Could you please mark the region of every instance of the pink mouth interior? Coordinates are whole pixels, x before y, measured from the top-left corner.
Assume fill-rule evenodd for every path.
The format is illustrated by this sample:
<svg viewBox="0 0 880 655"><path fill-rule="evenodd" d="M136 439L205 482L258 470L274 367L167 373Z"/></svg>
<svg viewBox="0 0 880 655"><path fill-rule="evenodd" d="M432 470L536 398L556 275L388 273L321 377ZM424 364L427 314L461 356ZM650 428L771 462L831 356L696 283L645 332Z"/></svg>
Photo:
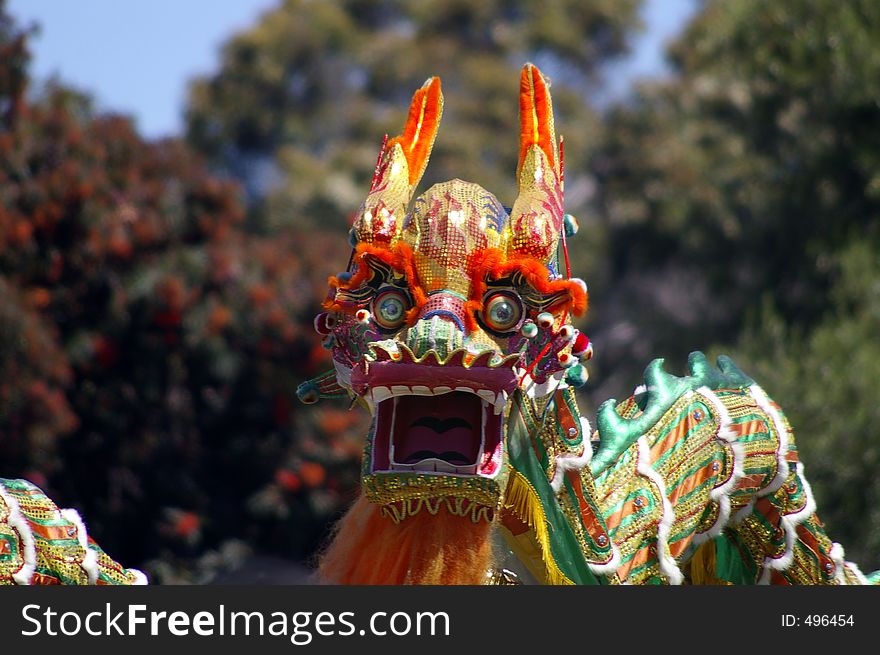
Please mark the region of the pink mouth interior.
<svg viewBox="0 0 880 655"><path fill-rule="evenodd" d="M474 475L491 476L497 473L501 456L501 429L503 414L496 414L492 406L483 402L480 397L472 393L457 391L433 396L411 395L399 395L378 403L375 436L372 451L372 471L377 472L396 470L411 470L430 474L431 468L418 467L419 462L442 461L453 467L472 467L469 471L459 470L454 475ZM434 473L442 473L441 469L434 469Z"/></svg>
<svg viewBox="0 0 880 655"><path fill-rule="evenodd" d="M455 465L465 465L477 463L481 437L481 426L483 409L479 397L468 393L454 392L438 396L404 396L397 399L394 433L392 437L394 448L394 460L400 463L411 464L431 457L444 460Z"/></svg>

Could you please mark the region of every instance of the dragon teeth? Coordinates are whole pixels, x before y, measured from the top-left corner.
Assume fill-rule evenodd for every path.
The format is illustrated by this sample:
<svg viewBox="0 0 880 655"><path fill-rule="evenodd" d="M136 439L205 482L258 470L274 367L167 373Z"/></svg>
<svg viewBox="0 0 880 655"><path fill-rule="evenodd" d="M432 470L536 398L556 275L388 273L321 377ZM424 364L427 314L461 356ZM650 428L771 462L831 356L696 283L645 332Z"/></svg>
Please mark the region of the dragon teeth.
<svg viewBox="0 0 880 655"><path fill-rule="evenodd" d="M404 385L393 385L389 387L383 386L374 386L366 396L367 403L374 407L380 403L395 397L408 395L425 396L436 396L446 394L455 391L477 395L486 405L492 406L495 415L502 413L509 399L509 395L507 391L495 392L485 389L474 389L460 385L454 389L447 386L440 386L432 388L425 385L415 385L411 387Z"/></svg>
<svg viewBox="0 0 880 655"><path fill-rule="evenodd" d="M455 465L437 458L427 458L418 462L411 464L405 464L393 463L393 470L399 470L403 471L408 470L414 471L433 472L469 475L476 475L478 464L464 465Z"/></svg>
<svg viewBox="0 0 880 655"><path fill-rule="evenodd" d="M494 402L494 413L497 415L501 413L506 405L508 400L508 395L506 391L502 391L496 395Z"/></svg>
<svg viewBox="0 0 880 655"><path fill-rule="evenodd" d="M378 387L374 387L372 390L371 396L373 400L377 404L386 400L392 397L393 394L390 388L380 386Z"/></svg>
<svg viewBox="0 0 880 655"><path fill-rule="evenodd" d="M395 503L383 506L381 510L382 515L388 517L396 524L409 516L415 515L424 508L434 516L440 509L441 505L445 505L450 514L467 518L469 518L474 524L484 520L491 523L493 516L492 509L475 502L460 498L443 497L434 499L428 498L407 499L399 503Z"/></svg>

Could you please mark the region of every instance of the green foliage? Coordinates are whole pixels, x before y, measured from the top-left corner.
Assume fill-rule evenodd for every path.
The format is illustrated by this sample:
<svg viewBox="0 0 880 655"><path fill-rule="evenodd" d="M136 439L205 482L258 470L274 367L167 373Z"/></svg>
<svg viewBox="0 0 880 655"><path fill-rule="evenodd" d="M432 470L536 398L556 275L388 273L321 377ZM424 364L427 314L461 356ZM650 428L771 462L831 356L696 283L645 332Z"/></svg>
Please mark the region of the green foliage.
<svg viewBox="0 0 880 655"><path fill-rule="evenodd" d="M243 233L244 210L237 184L212 177L199 157L180 141L144 142L125 118L93 115L88 99L61 86L50 86L33 101L27 101L27 39L0 10L0 106L6 109L0 136L0 475L34 480L63 505L77 507L88 520L90 532L116 559L158 575L157 581L198 580L223 562L213 551L234 555L237 540L289 558L307 558L322 538L327 520L347 504L356 486L362 417L338 408L300 413L294 399L296 385L329 365L310 325L340 240L310 236L308 249L302 248L303 235L293 231L267 239Z"/></svg>
<svg viewBox="0 0 880 655"><path fill-rule="evenodd" d="M880 5L874 2L728 0L707 2L669 51L675 71L671 79L642 86L633 102L608 113L606 142L595 160L604 218L609 227L609 276L617 282L602 302L601 330L594 333L600 366L614 365L610 375L603 375L596 395L616 394L624 380L635 380L646 357L663 356L682 363L687 351L706 348L728 353L780 403L792 422L805 466L830 535L847 547L848 556L869 569L880 566L880 487L876 479L880 444L876 382L880 373L878 322L880 208Z"/></svg>
<svg viewBox="0 0 880 655"><path fill-rule="evenodd" d="M637 2L554 0L546 2L428 2L412 0L349 0L320 3L290 0L263 16L258 25L234 37L224 47L220 72L193 84L188 112L188 140L219 168L242 180L250 193L253 229L272 231L284 226L331 227L343 234L367 189L383 134L395 135L401 129L412 93L431 75L441 75L446 101L445 117L423 186L457 177L481 184L509 205L514 201L518 130L518 68L531 58L551 74L560 132L565 135L572 180L584 167L588 145L596 140L596 118L584 101L583 90L604 60L623 51L625 34L635 21Z"/></svg>
<svg viewBox="0 0 880 655"><path fill-rule="evenodd" d="M735 0L707 3L670 51L676 72L670 81L644 85L632 105L618 107L608 115L606 144L595 160L604 217L611 231L609 274L615 282L604 320L629 323L628 340L613 351L614 362L639 361L642 353L658 353L682 361L687 351L736 338L747 315L758 308L762 294L771 287L783 316L810 326L826 311L830 264L836 252L854 234L875 237L880 233L880 105L880 6L873 2L800 1L781 3Z"/></svg>
<svg viewBox="0 0 880 655"><path fill-rule="evenodd" d="M880 567L880 480L876 474L880 464L878 384L880 377L880 341L877 337L880 320L880 250L877 243L859 240L839 251L832 268L834 280L827 313L815 328L807 332L787 322L768 302L761 315L761 320L744 332L736 349L736 360L769 391L785 411L793 427L802 461L816 497L820 517L826 522L830 536L845 545L848 558L861 564L866 572Z"/></svg>

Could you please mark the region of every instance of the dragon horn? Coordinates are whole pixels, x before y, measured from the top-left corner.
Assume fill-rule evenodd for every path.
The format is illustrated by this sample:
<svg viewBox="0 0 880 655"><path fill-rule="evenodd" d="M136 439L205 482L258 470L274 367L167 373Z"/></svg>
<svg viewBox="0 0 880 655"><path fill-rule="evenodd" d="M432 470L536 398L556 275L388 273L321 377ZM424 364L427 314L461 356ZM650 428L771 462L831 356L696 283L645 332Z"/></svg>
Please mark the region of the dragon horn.
<svg viewBox="0 0 880 655"><path fill-rule="evenodd" d="M443 99L439 77L432 77L414 94L410 107L408 117L401 135L385 142L381 151L369 193L354 222L354 229L358 242L390 247L398 240L412 193L424 173L438 129L443 107Z"/></svg>
<svg viewBox="0 0 880 655"><path fill-rule="evenodd" d="M522 70L520 81L520 153L517 171L519 194L511 212L511 238L508 244L508 257L531 257L547 264L555 254L563 223L563 198L559 159L554 127L552 105L547 83L538 68L531 64L526 64Z"/></svg>

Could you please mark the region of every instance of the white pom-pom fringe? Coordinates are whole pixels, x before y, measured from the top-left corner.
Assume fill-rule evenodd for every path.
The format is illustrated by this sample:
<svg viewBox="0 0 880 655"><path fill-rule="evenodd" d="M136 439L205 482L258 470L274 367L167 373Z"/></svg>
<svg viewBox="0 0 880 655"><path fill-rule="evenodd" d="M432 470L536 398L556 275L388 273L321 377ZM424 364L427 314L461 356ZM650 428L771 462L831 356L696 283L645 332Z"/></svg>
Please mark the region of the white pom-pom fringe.
<svg viewBox="0 0 880 655"><path fill-rule="evenodd" d="M662 517L657 529L657 553L661 571L667 578L670 584L677 585L683 583L683 575L678 567L676 562L669 551L668 540L670 530L675 520L674 510L667 496L665 483L661 477L651 466L650 455L647 439L643 436L638 439L638 459L637 472L647 478L656 485L661 498L663 510Z"/></svg>
<svg viewBox="0 0 880 655"><path fill-rule="evenodd" d="M555 472L550 484L554 492L558 494L561 490L566 472L570 470L581 470L589 463L592 457L592 447L590 443L591 427L589 421L584 417L580 417L581 429L581 433L583 440L584 451L581 455L575 456L571 455L559 456L555 457L556 465Z"/></svg>
<svg viewBox="0 0 880 655"><path fill-rule="evenodd" d="M803 487L807 500L803 508L797 512L781 517L781 524L785 534L786 545L784 555L778 558L766 557L763 563L764 570L758 584L769 584L771 570L784 570L792 564L794 556L794 546L797 539L796 530L798 525L806 520L815 512L816 506L812 491L803 473L803 464L799 462L797 466L797 475Z"/></svg>
<svg viewBox="0 0 880 655"><path fill-rule="evenodd" d="M733 455L733 468L730 478L722 484L712 490L709 495L711 500L718 503L719 512L715 522L707 531L694 536L693 541L695 547L719 535L729 522L730 516L730 500L728 494L734 489L744 473L744 461L746 456L742 444L737 441L738 436L731 427L732 421L726 407L712 390L705 386L698 389L697 393L707 402L711 405L719 422L719 427L715 438L730 444Z"/></svg>
<svg viewBox="0 0 880 655"><path fill-rule="evenodd" d="M774 493L784 484L789 472L786 456L789 442L788 433L785 423L778 411L773 405L761 387L753 384L749 389L759 408L767 414L771 419L779 441L777 455L777 472L772 482L765 488L756 493L757 498Z"/></svg>
<svg viewBox="0 0 880 655"><path fill-rule="evenodd" d="M89 548L87 532L83 521L78 512L74 509L61 509L61 514L64 518L75 525L77 529L77 539L80 547L84 549L84 558L81 565L87 576L89 585L96 585L99 573L96 552Z"/></svg>
<svg viewBox="0 0 880 655"><path fill-rule="evenodd" d="M134 585L139 586L144 586L149 584L146 575L138 569L132 569L127 569L127 571L135 575L135 580Z"/></svg>
<svg viewBox="0 0 880 655"><path fill-rule="evenodd" d="M8 522L11 527L18 532L23 545L23 565L13 576L14 582L19 585L30 585L32 577L36 569L36 551L34 539L30 526L22 514L17 500L6 491L0 483L0 495L7 506L9 511Z"/></svg>
<svg viewBox="0 0 880 655"><path fill-rule="evenodd" d="M593 573L599 575L606 575L614 572L619 568L621 561L621 556L617 546L612 540L612 557L607 563L594 563L588 562L588 566Z"/></svg>
<svg viewBox="0 0 880 655"><path fill-rule="evenodd" d="M871 584L855 563L846 561L844 549L841 544L834 542L831 550L830 555L836 566L836 570L835 577L839 585L848 585L845 574L847 568L856 578L859 585L869 585Z"/></svg>

